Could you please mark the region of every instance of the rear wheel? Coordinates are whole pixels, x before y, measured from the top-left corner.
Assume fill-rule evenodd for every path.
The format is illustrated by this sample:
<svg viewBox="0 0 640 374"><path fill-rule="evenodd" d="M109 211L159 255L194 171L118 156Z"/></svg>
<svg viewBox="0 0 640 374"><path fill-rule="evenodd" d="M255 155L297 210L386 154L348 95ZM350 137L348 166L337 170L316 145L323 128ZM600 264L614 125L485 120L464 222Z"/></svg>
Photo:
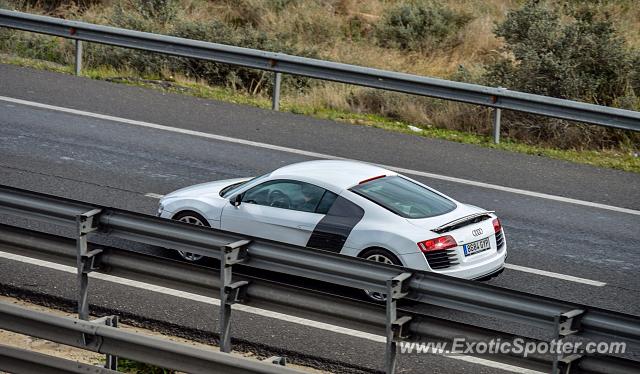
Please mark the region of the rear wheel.
<svg viewBox="0 0 640 374"><path fill-rule="evenodd" d="M184 211L186 212L181 212L175 215L172 219L179 221L199 226L203 226L210 227L210 226L206 219L197 213L189 211ZM197 254L189 252L183 251L178 250L179 255L185 260L192 263L203 262L204 256Z"/></svg>
<svg viewBox="0 0 640 374"><path fill-rule="evenodd" d="M372 261L383 263L385 264L401 266L402 264L400 260L393 254L386 249L378 248L371 248L361 253L359 257ZM367 290L363 290L367 297L376 302L386 302L386 294Z"/></svg>

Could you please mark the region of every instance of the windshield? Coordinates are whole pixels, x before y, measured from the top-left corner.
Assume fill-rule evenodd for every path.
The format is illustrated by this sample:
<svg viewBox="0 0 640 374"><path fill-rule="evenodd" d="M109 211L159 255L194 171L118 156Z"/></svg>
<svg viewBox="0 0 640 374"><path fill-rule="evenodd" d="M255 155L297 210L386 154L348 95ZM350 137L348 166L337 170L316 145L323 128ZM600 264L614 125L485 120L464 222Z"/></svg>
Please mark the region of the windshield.
<svg viewBox="0 0 640 374"><path fill-rule="evenodd" d="M228 186L227 186L220 191L220 196L225 198L233 196L233 194L240 190L241 188L247 184L260 179L260 180L268 176L271 173L267 173L267 174L262 175L248 180L232 184Z"/></svg>
<svg viewBox="0 0 640 374"><path fill-rule="evenodd" d="M399 176L390 176L377 179L353 187L349 190L368 199L402 217L413 219L427 218L448 213L456 208L456 204L452 201L426 188Z"/></svg>

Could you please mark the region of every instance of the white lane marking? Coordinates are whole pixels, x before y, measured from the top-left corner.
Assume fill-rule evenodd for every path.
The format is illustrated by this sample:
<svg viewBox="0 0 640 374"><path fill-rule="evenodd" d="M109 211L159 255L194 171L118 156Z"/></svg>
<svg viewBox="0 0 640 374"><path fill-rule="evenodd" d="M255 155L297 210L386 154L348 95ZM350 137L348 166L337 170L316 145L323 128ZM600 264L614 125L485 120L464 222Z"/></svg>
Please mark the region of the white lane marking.
<svg viewBox="0 0 640 374"><path fill-rule="evenodd" d="M0 100L13 103L72 114L155 129L200 137L239 144L279 151L323 159L346 159L346 158L325 154L269 144L190 130L177 128L141 121L106 115L30 101L8 97L0 96ZM481 182L409 169L385 165L379 165L385 168L398 172L479 187L539 198L612 211L640 216L640 210L626 208L542 193Z"/></svg>
<svg viewBox="0 0 640 374"><path fill-rule="evenodd" d="M156 199L160 199L165 196L161 194L151 193L146 193L144 196Z"/></svg>
<svg viewBox="0 0 640 374"><path fill-rule="evenodd" d="M607 283L584 278L547 271L538 269L521 266L507 263L505 264L505 268L523 272L531 273L544 276L560 279L573 282L586 284L588 285L602 287L606 285Z"/></svg>
<svg viewBox="0 0 640 374"><path fill-rule="evenodd" d="M244 312L328 331L380 343L386 343L386 337L351 329L271 311L235 303L231 308ZM96 279L150 291L217 306L221 305L219 299L204 296L137 281L99 273L89 273L90 278ZM504 370L518 373L531 374L541 374L541 372L471 356L459 355L452 355L447 357L467 362ZM73 274L77 273L76 268L69 266L31 258L6 252L0 251L0 258L26 263Z"/></svg>

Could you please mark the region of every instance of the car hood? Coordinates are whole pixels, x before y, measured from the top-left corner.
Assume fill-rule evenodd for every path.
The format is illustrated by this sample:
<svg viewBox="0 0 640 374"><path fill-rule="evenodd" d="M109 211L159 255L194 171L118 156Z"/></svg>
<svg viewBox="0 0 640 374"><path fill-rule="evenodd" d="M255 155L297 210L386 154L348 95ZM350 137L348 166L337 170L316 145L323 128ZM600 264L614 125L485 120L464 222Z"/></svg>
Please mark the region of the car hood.
<svg viewBox="0 0 640 374"><path fill-rule="evenodd" d="M479 213L488 212L481 208L474 206L456 202L457 206L453 211L445 214L433 217L418 219L405 219L411 224L421 228L431 230L450 222L463 217Z"/></svg>
<svg viewBox="0 0 640 374"><path fill-rule="evenodd" d="M174 198L181 197L204 197L210 195L215 195L219 196L219 193L223 188L232 184L249 180L250 178L235 178L204 183L191 186L180 189L165 195L164 199Z"/></svg>

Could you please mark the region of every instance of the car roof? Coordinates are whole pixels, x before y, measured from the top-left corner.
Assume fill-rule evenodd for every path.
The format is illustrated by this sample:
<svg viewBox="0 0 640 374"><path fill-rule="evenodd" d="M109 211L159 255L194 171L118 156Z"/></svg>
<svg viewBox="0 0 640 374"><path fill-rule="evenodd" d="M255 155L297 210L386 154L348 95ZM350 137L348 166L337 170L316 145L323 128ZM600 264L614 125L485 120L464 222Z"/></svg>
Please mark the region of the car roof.
<svg viewBox="0 0 640 374"><path fill-rule="evenodd" d="M288 178L295 177L302 180L313 181L320 181L331 185L340 190L349 188L367 179L383 175L396 175L396 173L384 168L361 162L345 160L317 160L292 164L275 170L271 173L271 177L277 177Z"/></svg>

